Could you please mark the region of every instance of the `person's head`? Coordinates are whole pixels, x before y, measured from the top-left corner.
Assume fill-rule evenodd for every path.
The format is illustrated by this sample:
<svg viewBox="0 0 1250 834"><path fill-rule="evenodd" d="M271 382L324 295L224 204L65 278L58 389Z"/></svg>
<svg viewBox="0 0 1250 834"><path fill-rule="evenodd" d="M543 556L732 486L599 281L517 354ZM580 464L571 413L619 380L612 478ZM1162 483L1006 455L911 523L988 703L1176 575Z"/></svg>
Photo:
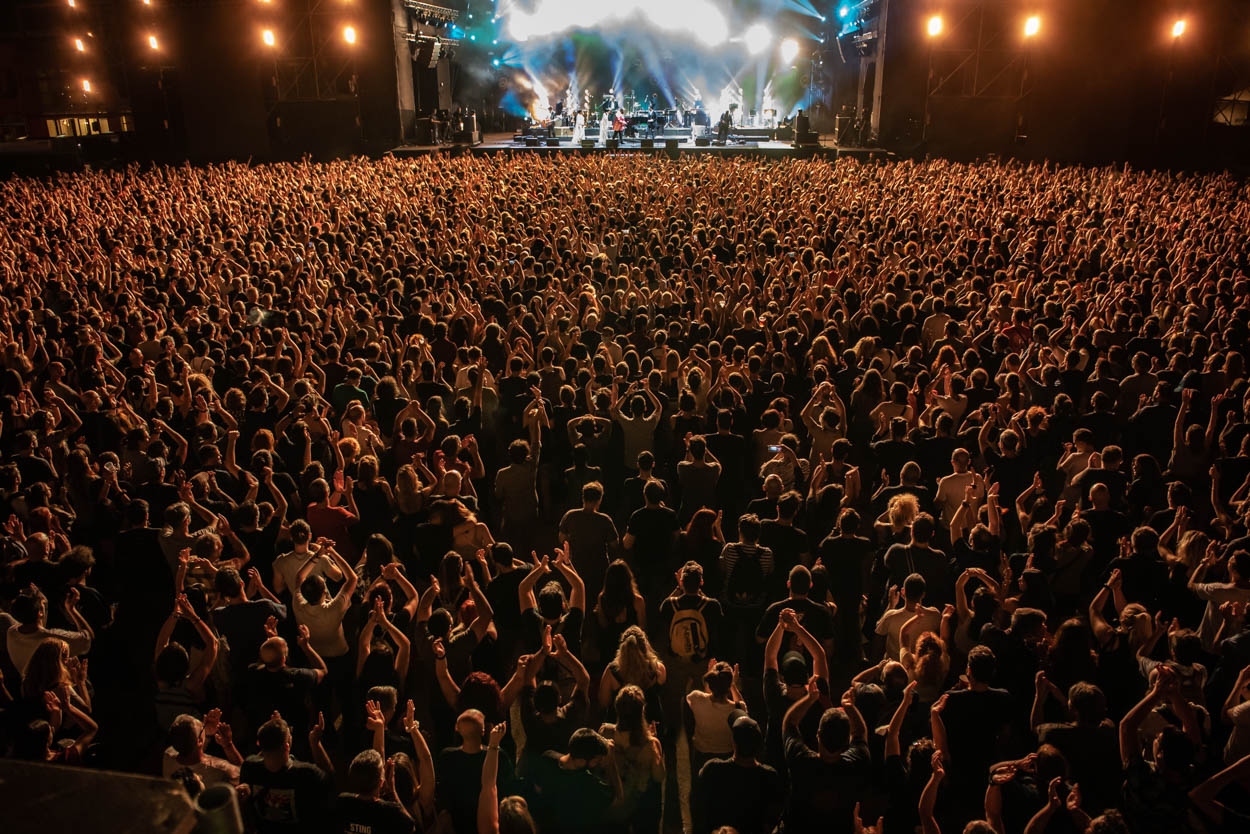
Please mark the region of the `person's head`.
<svg viewBox="0 0 1250 834"><path fill-rule="evenodd" d="M904 579L903 592L903 598L905 603L909 606L919 605L923 601L926 591L926 582L923 576L918 573L912 573Z"/></svg>
<svg viewBox="0 0 1250 834"><path fill-rule="evenodd" d="M754 719L747 715L741 715L732 722L731 733L735 757L746 760L753 760L757 758L763 746L764 737L759 725Z"/></svg>
<svg viewBox="0 0 1250 834"><path fill-rule="evenodd" d="M536 834L537 826L529 811L526 799L518 795L514 795L500 799L498 822L498 828L499 834Z"/></svg>
<svg viewBox="0 0 1250 834"><path fill-rule="evenodd" d="M1098 726L1106 718L1107 706L1106 696L1098 686L1087 682L1077 682L1070 687L1068 693L1068 707L1072 717L1077 723L1087 726Z"/></svg>
<svg viewBox="0 0 1250 834"><path fill-rule="evenodd" d="M791 597L806 597L811 590L812 584L812 575L808 568L800 564L794 566L791 570L788 577L787 583Z"/></svg>
<svg viewBox="0 0 1250 834"><path fill-rule="evenodd" d="M19 592L10 609L13 617L22 625L30 626L43 624L47 614L47 600L43 593L33 584Z"/></svg>
<svg viewBox="0 0 1250 834"><path fill-rule="evenodd" d="M784 488L784 483L780 476L776 474L770 474L764 478L763 485L763 490L766 497L771 501L779 501Z"/></svg>
<svg viewBox="0 0 1250 834"><path fill-rule="evenodd" d="M787 522L791 522L794 520L802 506L802 499L800 495L797 491L791 490L782 494L777 502L778 519Z"/></svg>
<svg viewBox="0 0 1250 834"><path fill-rule="evenodd" d="M584 508L590 510L597 510L601 504L604 494L603 486L597 481L592 481L584 486L582 490L582 499Z"/></svg>
<svg viewBox="0 0 1250 834"><path fill-rule="evenodd" d="M289 726L276 711L273 716L257 729L257 745L261 755L266 764L272 766L282 766L286 764L290 757L291 734Z"/></svg>
<svg viewBox="0 0 1250 834"><path fill-rule="evenodd" d="M510 463L518 465L525 463L529 456L530 452L530 448L528 442L524 440L518 439L511 442L508 447L508 455Z"/></svg>
<svg viewBox="0 0 1250 834"><path fill-rule="evenodd" d="M749 544L754 544L758 541L761 530L761 523L759 517L753 513L748 513L740 517L738 526L739 538L741 542Z"/></svg>
<svg viewBox="0 0 1250 834"><path fill-rule="evenodd" d="M903 531L910 527L920 513L918 498L913 493L898 493L890 498L887 505L887 517L894 531Z"/></svg>
<svg viewBox="0 0 1250 834"><path fill-rule="evenodd" d="M541 618L548 622L556 622L564 615L567 603L563 586L558 582L553 580L548 582L540 589L536 599L538 612Z"/></svg>
<svg viewBox="0 0 1250 834"><path fill-rule="evenodd" d="M840 706L826 710L820 719L817 734L818 743L822 753L831 754L837 754L846 749L849 744L850 738L851 723L845 711Z"/></svg>
<svg viewBox="0 0 1250 834"><path fill-rule="evenodd" d="M560 706L560 691L553 681L541 681L536 685L532 701L536 712L541 716L553 716Z"/></svg>
<svg viewBox="0 0 1250 834"><path fill-rule="evenodd" d="M708 692L715 698L723 700L730 698L733 682L733 667L722 661L711 665L703 676L703 682Z"/></svg>
<svg viewBox="0 0 1250 834"><path fill-rule="evenodd" d="M577 767L586 767L593 768L598 766L609 751L608 745L605 739L597 732L588 728L580 728L571 735L568 746L568 756L571 763Z"/></svg>
<svg viewBox="0 0 1250 834"><path fill-rule="evenodd" d="M990 685L997 674L997 660L993 651L986 646L980 645L975 647L968 653L967 666L967 674L970 683Z"/></svg>
<svg viewBox="0 0 1250 834"><path fill-rule="evenodd" d="M227 567L218 571L214 578L214 586L219 596L225 599L234 600L242 598L244 594L244 586L238 571L232 567Z"/></svg>
<svg viewBox="0 0 1250 834"><path fill-rule="evenodd" d="M664 502L665 496L665 489L663 483L655 479L650 479L644 484L643 491L644 499L649 506L657 506Z"/></svg>
<svg viewBox="0 0 1250 834"><path fill-rule="evenodd" d="M204 740L203 723L192 715L183 713L175 718L168 733L168 739L171 746L181 759L197 759L203 752Z"/></svg>
<svg viewBox="0 0 1250 834"><path fill-rule="evenodd" d="M300 594L305 603L312 606L320 605L326 594L327 590L324 578L319 574L311 574L301 583L300 590Z"/></svg>
<svg viewBox="0 0 1250 834"><path fill-rule="evenodd" d="M375 750L370 748L362 751L355 756L349 766L347 779L349 790L362 797L369 798L376 798L382 790L384 775L384 761L382 755Z"/></svg>
<svg viewBox="0 0 1250 834"><path fill-rule="evenodd" d="M486 723L484 714L476 709L469 709L462 712L456 720L455 728L457 733L464 743L480 743L486 733Z"/></svg>
<svg viewBox="0 0 1250 834"><path fill-rule="evenodd" d="M932 539L935 529L935 522L933 517L927 513L920 513L913 521L911 529L912 541L916 544L927 545Z"/></svg>
<svg viewBox="0 0 1250 834"><path fill-rule="evenodd" d="M703 585L703 569L699 563L691 560L681 567L676 576L678 585L685 594L696 594L700 592Z"/></svg>
<svg viewBox="0 0 1250 834"><path fill-rule="evenodd" d="M21 689L24 698L41 699L44 692L55 690L62 684L71 682L65 665L69 658L69 646L65 641L54 637L49 637L41 640L28 660L22 680Z"/></svg>
<svg viewBox="0 0 1250 834"><path fill-rule="evenodd" d="M614 661L622 679L626 682L634 683L641 686L648 686L655 682L655 678L660 662L643 629L636 625L628 627L620 638Z"/></svg>
<svg viewBox="0 0 1250 834"><path fill-rule="evenodd" d="M629 734L631 742L635 744L650 737L646 714L646 695L639 686L628 684L619 689L615 696L614 703L618 731L623 731Z"/></svg>

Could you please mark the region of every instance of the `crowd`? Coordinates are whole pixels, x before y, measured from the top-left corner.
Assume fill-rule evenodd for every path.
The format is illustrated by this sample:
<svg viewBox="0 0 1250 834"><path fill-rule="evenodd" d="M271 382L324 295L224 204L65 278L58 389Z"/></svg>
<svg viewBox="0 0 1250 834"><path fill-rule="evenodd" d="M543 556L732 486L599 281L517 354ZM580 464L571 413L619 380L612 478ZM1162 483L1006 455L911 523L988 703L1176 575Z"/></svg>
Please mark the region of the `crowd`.
<svg viewBox="0 0 1250 834"><path fill-rule="evenodd" d="M1138 834L1246 830L1250 822L1250 415L1250 199L1237 178L1072 167L524 155L98 171L0 183L0 631L0 753L9 758L135 772L176 780L191 796L218 784L235 786L247 829L258 832L688 832L886 834ZM11 796L3 815L29 812Z"/></svg>

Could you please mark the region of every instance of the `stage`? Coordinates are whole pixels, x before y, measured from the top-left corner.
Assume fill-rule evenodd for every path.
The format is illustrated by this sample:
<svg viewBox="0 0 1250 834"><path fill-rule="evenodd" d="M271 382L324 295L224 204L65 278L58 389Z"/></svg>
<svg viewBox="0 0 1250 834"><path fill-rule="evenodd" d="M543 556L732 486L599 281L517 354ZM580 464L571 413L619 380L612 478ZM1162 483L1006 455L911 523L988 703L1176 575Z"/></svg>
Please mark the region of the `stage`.
<svg viewBox="0 0 1250 834"><path fill-rule="evenodd" d="M651 147L644 147L642 138L627 138L616 147L608 147L596 140L593 148L576 144L569 138L517 140L517 136L511 133L485 134L482 142L472 145L461 143L435 146L406 145L395 148L391 153L398 157L411 157L441 152L454 153L471 153L487 155L510 152L595 154L600 153L668 153L674 155L706 154L716 156L754 156L777 159L790 157L801 158L819 157L833 159L845 156L862 159L886 159L894 156L881 148L837 147L831 135L821 137L818 145L797 148L790 142L758 138L741 139L733 138L726 144L700 144L689 138L654 139Z"/></svg>

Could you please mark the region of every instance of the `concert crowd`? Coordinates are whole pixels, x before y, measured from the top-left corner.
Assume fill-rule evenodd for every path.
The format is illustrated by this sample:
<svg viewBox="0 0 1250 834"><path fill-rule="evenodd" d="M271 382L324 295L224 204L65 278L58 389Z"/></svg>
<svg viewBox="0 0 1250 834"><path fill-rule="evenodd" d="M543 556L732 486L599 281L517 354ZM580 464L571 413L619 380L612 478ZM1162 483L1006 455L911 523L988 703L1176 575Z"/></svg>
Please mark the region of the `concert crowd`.
<svg viewBox="0 0 1250 834"><path fill-rule="evenodd" d="M1136 834L1245 831L1250 823L1250 415L1250 199L1238 178L1042 165L521 155L98 170L0 183L0 630L0 756L169 778L189 795L233 785L248 832L302 832L882 834ZM0 816L34 813L10 795Z"/></svg>

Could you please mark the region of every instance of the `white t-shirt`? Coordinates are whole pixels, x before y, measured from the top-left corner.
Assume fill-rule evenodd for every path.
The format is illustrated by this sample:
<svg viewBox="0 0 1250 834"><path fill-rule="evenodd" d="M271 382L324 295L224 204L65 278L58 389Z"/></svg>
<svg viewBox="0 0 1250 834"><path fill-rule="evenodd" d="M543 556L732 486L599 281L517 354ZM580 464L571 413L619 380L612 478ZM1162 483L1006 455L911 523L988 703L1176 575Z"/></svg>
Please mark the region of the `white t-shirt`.
<svg viewBox="0 0 1250 834"><path fill-rule="evenodd" d="M695 730L692 742L694 749L698 752L708 754L732 754L733 748L732 733L728 721L729 715L739 708L737 704L714 701L710 693L702 690L693 690L687 696L687 702L695 718Z"/></svg>
<svg viewBox="0 0 1250 834"><path fill-rule="evenodd" d="M308 604L297 591L292 594L294 612L297 623L308 627L310 633L309 642L313 649L323 658L340 657L348 653L349 648L342 629L342 620L350 602L345 585L334 597L319 604Z"/></svg>

